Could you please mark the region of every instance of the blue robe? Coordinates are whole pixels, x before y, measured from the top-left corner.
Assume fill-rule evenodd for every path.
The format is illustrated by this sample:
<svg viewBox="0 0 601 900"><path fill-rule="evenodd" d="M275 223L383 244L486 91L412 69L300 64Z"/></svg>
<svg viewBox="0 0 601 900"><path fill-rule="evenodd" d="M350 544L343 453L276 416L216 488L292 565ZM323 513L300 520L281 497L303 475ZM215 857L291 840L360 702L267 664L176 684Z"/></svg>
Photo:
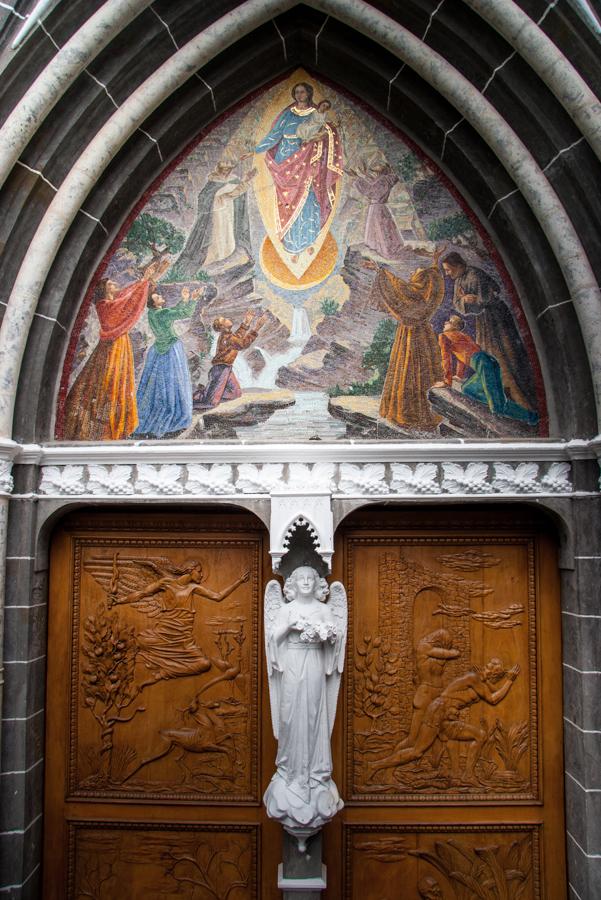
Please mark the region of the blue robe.
<svg viewBox="0 0 601 900"><path fill-rule="evenodd" d="M470 367L474 370L474 374L463 383L461 390L463 394L479 402L487 405L491 412L533 425L537 424L538 420L537 414L521 406L506 396L502 380L502 373L498 362L494 356L483 351L479 351L473 354L470 360Z"/></svg>
<svg viewBox="0 0 601 900"><path fill-rule="evenodd" d="M144 367L137 391L137 400L139 423L134 438L149 435L159 438L180 431L190 426L192 419L192 389L186 354L182 343L173 331L173 322L191 317L196 304L192 302L182 302L171 308L150 309L148 315L150 327L157 339L147 352Z"/></svg>
<svg viewBox="0 0 601 900"><path fill-rule="evenodd" d="M290 108L286 108L279 117L269 132L254 149L256 153L265 152L273 148L277 148L273 158L275 163L280 163L295 154L302 144L302 140L295 135L299 125L305 121L307 117L298 115ZM319 235L321 228L321 212L318 200L312 187L310 187L301 211L288 230L282 237L282 242L286 250L291 253L299 253L313 244Z"/></svg>

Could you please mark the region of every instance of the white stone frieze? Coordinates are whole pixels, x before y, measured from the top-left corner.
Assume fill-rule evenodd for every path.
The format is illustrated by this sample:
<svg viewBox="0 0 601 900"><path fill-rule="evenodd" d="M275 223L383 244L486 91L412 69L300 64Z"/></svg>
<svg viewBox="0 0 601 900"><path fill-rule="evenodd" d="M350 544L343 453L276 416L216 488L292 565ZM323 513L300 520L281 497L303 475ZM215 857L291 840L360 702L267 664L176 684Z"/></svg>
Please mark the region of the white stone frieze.
<svg viewBox="0 0 601 900"><path fill-rule="evenodd" d="M255 464L245 463L238 466L238 478L236 484L237 492L254 494L259 493L269 493L278 489L283 482L283 464L275 464L271 463L261 464Z"/></svg>
<svg viewBox="0 0 601 900"><path fill-rule="evenodd" d="M540 493L542 488L539 478L540 466L535 462L520 463L515 466L505 463L493 463L494 475L492 483L493 489L502 494L527 494Z"/></svg>
<svg viewBox="0 0 601 900"><path fill-rule="evenodd" d="M306 493L314 491L335 491L336 484L337 466L333 462L312 464L300 463L290 463L288 467L288 478L286 487L288 491L300 491Z"/></svg>
<svg viewBox="0 0 601 900"><path fill-rule="evenodd" d="M548 490L552 493L570 493L572 488L570 480L571 472L571 467L569 463L563 462L556 462L550 464L547 468L546 473L541 477L540 482L544 489Z"/></svg>
<svg viewBox="0 0 601 900"><path fill-rule="evenodd" d="M19 454L20 446L16 442L10 439L5 438L0 440L0 495L4 495L12 493L14 485L14 481L12 473L12 469L15 457Z"/></svg>
<svg viewBox="0 0 601 900"><path fill-rule="evenodd" d="M143 495L156 494L169 496L182 494L184 490L184 466L174 464L160 465L141 464L137 466L137 478L135 484L136 492Z"/></svg>
<svg viewBox="0 0 601 900"><path fill-rule="evenodd" d="M452 494L475 494L486 493L490 491L489 472L488 464L480 462L472 462L465 465L454 463L443 463L441 487L444 492Z"/></svg>
<svg viewBox="0 0 601 900"><path fill-rule="evenodd" d="M442 490L439 480L439 466L434 463L420 463L412 465L401 463L392 463L390 467L391 475L389 484L391 492L407 496L422 495L432 495L439 494Z"/></svg>
<svg viewBox="0 0 601 900"><path fill-rule="evenodd" d="M41 479L39 487L39 494L65 496L81 495L87 493L93 493L93 488L90 484L90 466L78 465L66 465L64 466L44 466L41 470Z"/></svg>
<svg viewBox="0 0 601 900"><path fill-rule="evenodd" d="M49 497L91 496L96 497L159 497L180 496L195 497L218 496L279 495L290 496L322 494L353 497L404 497L498 495L508 496L572 494L571 462L486 462L480 461L442 462L387 463L267 463L159 464L141 463L136 465L91 463L79 465L43 465L40 469L39 495ZM0 461L0 490L9 490L12 479L9 464Z"/></svg>
<svg viewBox="0 0 601 900"><path fill-rule="evenodd" d="M236 493L233 466L226 464L205 465L191 464L186 467L187 476L184 487L186 493L201 495L230 495Z"/></svg>
<svg viewBox="0 0 601 900"><path fill-rule="evenodd" d="M111 466L99 465L90 465L88 469L87 492L97 495L103 495L107 494L118 496L134 495L135 491L133 480L133 467L126 465L115 465Z"/></svg>
<svg viewBox="0 0 601 900"><path fill-rule="evenodd" d="M340 466L338 484L336 492L351 495L363 495L367 496L382 495L390 493L390 487L386 480L387 473L385 464L381 463L353 464L343 462Z"/></svg>

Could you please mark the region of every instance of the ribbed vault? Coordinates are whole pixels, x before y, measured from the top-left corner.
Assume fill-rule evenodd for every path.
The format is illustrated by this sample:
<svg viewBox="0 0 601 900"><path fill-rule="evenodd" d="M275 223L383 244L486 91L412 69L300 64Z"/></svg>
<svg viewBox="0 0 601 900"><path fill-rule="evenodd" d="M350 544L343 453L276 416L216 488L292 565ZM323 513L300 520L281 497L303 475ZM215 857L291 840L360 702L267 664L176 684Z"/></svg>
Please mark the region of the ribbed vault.
<svg viewBox="0 0 601 900"><path fill-rule="evenodd" d="M83 150L138 91L143 107L145 88L139 88L161 68L173 66L174 53L208 27L216 37L210 48L218 52L199 69L172 79L174 89L131 132L111 160L103 161L62 241L58 240L47 277L32 278L17 295L32 303L31 287L40 295L28 335L17 395L14 437L25 441L50 439L57 380L47 375L59 371L69 332L89 278L137 200L162 170L196 134L248 94L294 66L301 64L362 98L407 133L443 168L488 229L514 280L523 303L542 364L550 406L552 434L565 437L589 436L597 432L590 367L566 272L545 226L492 150L483 129L475 127L414 68L368 36L371 21L367 15L362 32L311 6L271 3L239 4L240 17L254 4L263 23L236 37L237 4L179 2L117 4L122 20L130 17L78 74L68 71L62 95L35 129L7 178L2 196L3 290L6 301L21 269L38 267L36 256L45 247L36 234L58 190L72 179ZM580 238L585 257L598 269L599 210L595 207L594 185L599 182L599 162L561 101L491 25L467 3L414 2L373 4L443 57L458 75L480 90L539 165ZM92 4L59 4L23 50L5 65L5 104L13 107L52 55L86 24ZM583 75L594 87L595 73L581 28ZM564 13L562 36L575 44L577 33ZM551 9L543 20L557 41L557 13ZM548 6L543 3L526 10L535 18L541 18ZM20 312L15 321L20 333L28 326ZM348 9L359 14L368 4L350 3ZM14 324L2 351L14 342ZM221 30L229 13L229 31Z"/></svg>

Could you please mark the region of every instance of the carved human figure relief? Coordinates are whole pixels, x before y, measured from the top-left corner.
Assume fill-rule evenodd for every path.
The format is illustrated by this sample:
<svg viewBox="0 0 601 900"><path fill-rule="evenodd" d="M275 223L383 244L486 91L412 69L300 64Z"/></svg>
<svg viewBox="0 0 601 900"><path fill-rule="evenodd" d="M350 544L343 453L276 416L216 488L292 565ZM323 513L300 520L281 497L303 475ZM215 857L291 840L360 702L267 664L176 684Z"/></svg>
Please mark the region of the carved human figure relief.
<svg viewBox="0 0 601 900"><path fill-rule="evenodd" d="M253 629L249 592L240 589L250 581L249 555L240 549L227 567L226 585L219 590L214 582L219 576L214 547L205 546L202 563L196 555L182 563L170 556L129 556L126 548L106 554L87 553L80 566L103 592L103 597L88 584L77 598L80 655L78 693L86 714L80 718L73 773L77 789L85 794L108 791L127 796L172 791L188 796L249 798L256 766L246 751L250 722L256 712L253 651L248 648L247 636ZM211 615L206 608L232 597L224 615Z"/></svg>
<svg viewBox="0 0 601 900"><path fill-rule="evenodd" d="M535 665L536 615L530 578L531 546L523 543L488 542L444 545L406 542L401 548L375 538L373 544L352 545L350 555L352 570L348 580L349 604L354 602L352 667L348 675L347 734L355 749L349 757L349 797L358 800L386 795L388 801L418 800L426 794L447 799L485 799L493 792L497 797L520 798L537 790L536 752L537 738ZM368 573L376 569L379 577L371 584Z"/></svg>
<svg viewBox="0 0 601 900"><path fill-rule="evenodd" d="M273 730L278 743L276 762L277 769L264 795L264 802L269 816L281 822L286 830L297 837L302 850L307 837L316 832L342 808L343 804L331 775L332 763L330 743L344 658L347 628L347 597L343 586L339 581L329 586L312 567L304 566L294 570L285 583L283 593L277 580L270 581L265 591L265 637Z"/></svg>
<svg viewBox="0 0 601 900"><path fill-rule="evenodd" d="M195 602L199 597L220 603L251 577L247 571L219 593L212 590L203 583L203 566L198 560L190 560L178 567L166 556L143 559L121 557L116 552L112 560L100 557L91 559L85 568L107 592L109 608L115 605L132 604L155 621L153 625L137 634L138 654L149 674L140 689L161 680L202 673L210 669L211 662L196 644L194 633Z"/></svg>

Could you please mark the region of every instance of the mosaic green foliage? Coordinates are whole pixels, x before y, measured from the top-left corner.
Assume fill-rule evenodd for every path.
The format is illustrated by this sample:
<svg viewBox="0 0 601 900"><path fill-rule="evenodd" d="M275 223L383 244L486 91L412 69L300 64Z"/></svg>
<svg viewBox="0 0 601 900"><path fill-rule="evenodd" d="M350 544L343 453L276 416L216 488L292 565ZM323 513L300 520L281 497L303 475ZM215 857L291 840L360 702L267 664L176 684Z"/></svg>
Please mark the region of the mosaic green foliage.
<svg viewBox="0 0 601 900"><path fill-rule="evenodd" d="M418 170L418 159L413 153L405 154L400 161L399 170L402 180L407 183L410 183L414 181Z"/></svg>
<svg viewBox="0 0 601 900"><path fill-rule="evenodd" d="M326 316L330 316L334 315L338 312L340 305L337 301L332 298L327 298L322 301L320 306L321 312Z"/></svg>
<svg viewBox="0 0 601 900"><path fill-rule="evenodd" d="M427 225L426 229L429 240L433 241L448 240L470 233L472 230L472 226L467 216L463 213L456 214L437 219Z"/></svg>
<svg viewBox="0 0 601 900"><path fill-rule="evenodd" d="M211 279L205 270L198 270L193 276L183 273L176 263L169 271L167 279L170 283L207 282Z"/></svg>
<svg viewBox="0 0 601 900"><path fill-rule="evenodd" d="M164 253L177 254L183 247L185 238L183 232L176 228L165 220L143 212L133 223L123 242L123 246L135 255L139 262L146 258L150 252L153 257L157 257Z"/></svg>
<svg viewBox="0 0 601 900"><path fill-rule="evenodd" d="M397 328L397 322L392 319L383 319L376 328L371 344L364 353L362 363L365 368L370 368L374 370L374 377L366 382L354 382L346 391L337 386L329 391L329 396L354 395L379 395L383 387L391 351Z"/></svg>

